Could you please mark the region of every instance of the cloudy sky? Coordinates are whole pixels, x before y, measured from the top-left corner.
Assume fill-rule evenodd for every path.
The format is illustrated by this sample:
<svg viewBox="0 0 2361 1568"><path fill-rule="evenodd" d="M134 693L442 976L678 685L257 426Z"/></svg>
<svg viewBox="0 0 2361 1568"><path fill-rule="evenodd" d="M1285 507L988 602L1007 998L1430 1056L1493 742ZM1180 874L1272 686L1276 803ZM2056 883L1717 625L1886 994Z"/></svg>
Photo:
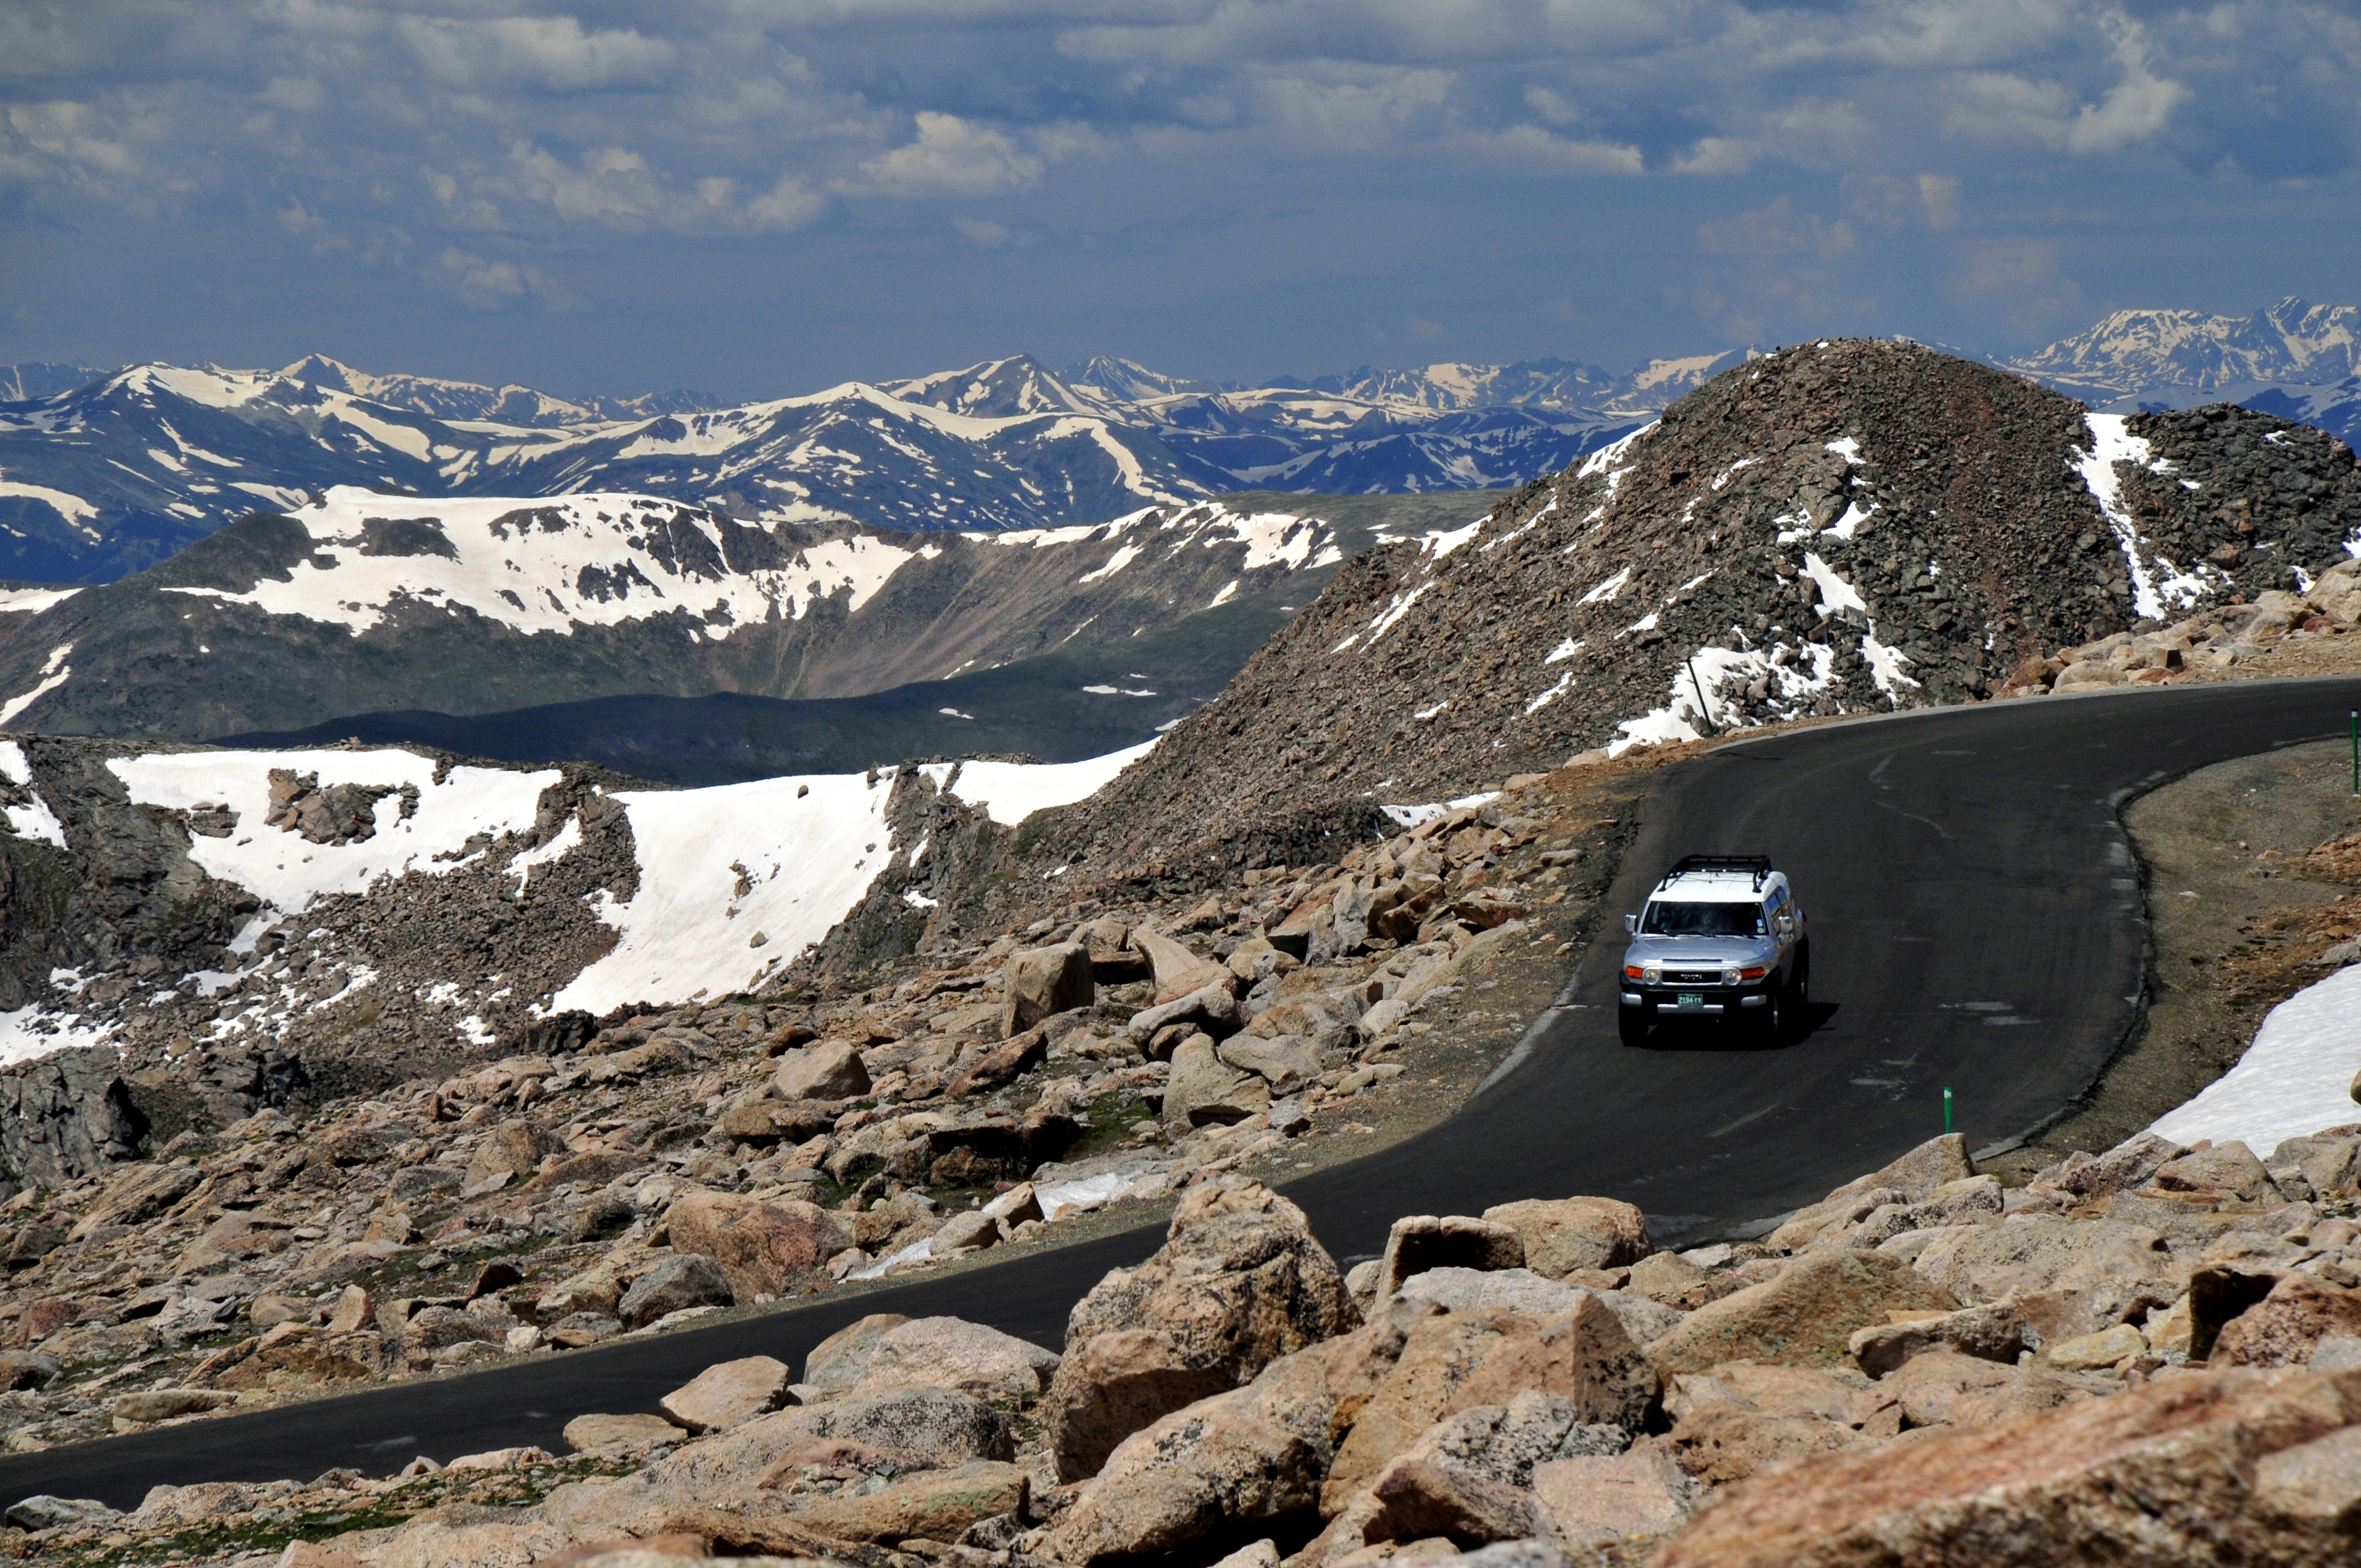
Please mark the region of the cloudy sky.
<svg viewBox="0 0 2361 1568"><path fill-rule="evenodd" d="M1579 358L1622 369L1646 357L1834 333L1896 333L1985 350L2037 347L2118 306L2170 305L2243 313L2283 295L2361 302L2361 20L2346 0L674 0L642 4L506 0L8 0L0 6L0 360L284 362L317 350L368 367L531 383L572 395L690 386L734 397L774 395L1028 351L1055 365L1105 351L1192 378L1239 378L1449 359Z"/></svg>

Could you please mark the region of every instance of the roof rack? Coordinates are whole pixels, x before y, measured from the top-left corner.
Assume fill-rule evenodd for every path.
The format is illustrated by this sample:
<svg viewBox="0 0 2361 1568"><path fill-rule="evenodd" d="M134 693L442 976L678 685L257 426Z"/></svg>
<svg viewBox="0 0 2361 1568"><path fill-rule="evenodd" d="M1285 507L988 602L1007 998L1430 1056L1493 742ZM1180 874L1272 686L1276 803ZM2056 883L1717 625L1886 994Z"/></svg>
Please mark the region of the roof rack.
<svg viewBox="0 0 2361 1568"><path fill-rule="evenodd" d="M1767 856L1704 855L1686 855L1675 864L1657 886L1661 889L1684 874L1699 872L1729 872L1752 875L1753 890L1759 891L1772 872L1771 859Z"/></svg>

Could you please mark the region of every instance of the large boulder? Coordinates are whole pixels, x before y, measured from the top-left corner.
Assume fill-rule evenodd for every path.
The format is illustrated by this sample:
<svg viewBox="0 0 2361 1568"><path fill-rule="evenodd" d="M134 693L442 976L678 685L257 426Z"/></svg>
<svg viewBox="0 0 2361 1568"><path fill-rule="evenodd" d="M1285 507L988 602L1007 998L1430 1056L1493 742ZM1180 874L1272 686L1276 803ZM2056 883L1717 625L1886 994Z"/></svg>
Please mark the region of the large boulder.
<svg viewBox="0 0 2361 1568"><path fill-rule="evenodd" d="M848 1040L828 1040L787 1052L781 1058L774 1079L774 1091L783 1101L839 1101L867 1093L872 1084L856 1044Z"/></svg>
<svg viewBox="0 0 2361 1568"><path fill-rule="evenodd" d="M721 1268L737 1298L750 1300L760 1295L785 1296L798 1280L854 1243L834 1214L809 1202L795 1200L762 1201L696 1189L678 1196L665 1214L674 1250L709 1257Z"/></svg>
<svg viewBox="0 0 2361 1568"><path fill-rule="evenodd" d="M786 1398L794 1375L786 1365L768 1356L758 1355L710 1365L687 1384L664 1397L658 1403L668 1418L693 1434L727 1429L778 1408Z"/></svg>
<svg viewBox="0 0 2361 1568"><path fill-rule="evenodd" d="M1543 1513L1532 1488L1537 1465L1577 1457L1616 1455L1630 1446L1631 1434L1619 1427L1585 1423L1574 1400L1537 1391L1525 1391L1503 1405L1474 1407L1437 1422L1389 1462L1342 1508L1301 1557L1305 1568L1322 1568L1375 1545L1444 1538L1461 1547L1532 1538L1543 1530Z"/></svg>
<svg viewBox="0 0 2361 1568"><path fill-rule="evenodd" d="M2114 1397L1969 1430L1927 1433L1905 1444L1806 1458L1733 1486L1653 1559L1654 1568L1866 1568L1876 1565L1972 1563L2004 1568L2071 1563L2322 1563L2350 1561L2361 1510L2360 1376L2235 1371L2164 1379Z"/></svg>
<svg viewBox="0 0 2361 1568"><path fill-rule="evenodd" d="M1154 1003L1159 1004L1167 1003L1227 978L1227 971L1213 960L1202 958L1174 938L1142 927L1135 928L1129 935L1129 946L1145 956L1151 969L1155 984Z"/></svg>
<svg viewBox="0 0 2361 1568"><path fill-rule="evenodd" d="M1178 1133L1211 1124L1232 1124L1268 1110L1272 1101L1270 1084L1257 1073L1232 1066L1222 1059L1212 1038L1200 1033L1184 1041L1174 1053L1163 1099L1163 1118Z"/></svg>
<svg viewBox="0 0 2361 1568"><path fill-rule="evenodd" d="M2263 1164L2243 1141L2233 1140L2188 1153L2159 1167L2151 1182L2160 1191L2194 1193L2248 1205L2279 1201L2279 1196Z"/></svg>
<svg viewBox="0 0 2361 1568"><path fill-rule="evenodd" d="M822 1340L807 1355L803 1382L821 1394L840 1393L856 1386L877 1345L886 1332L910 1321L899 1313L869 1314Z"/></svg>
<svg viewBox="0 0 2361 1568"><path fill-rule="evenodd" d="M525 1120L511 1120L500 1124L485 1136L471 1157L466 1173L466 1190L482 1190L495 1179L502 1177L520 1181L533 1175L545 1157L567 1152L564 1141L554 1134Z"/></svg>
<svg viewBox="0 0 2361 1568"><path fill-rule="evenodd" d="M1095 998L1093 971L1089 947L1078 941L1024 950L1010 955L1004 970L1004 994L1001 1034L1010 1038L1036 1026L1053 1014L1092 1005Z"/></svg>
<svg viewBox="0 0 2361 1568"><path fill-rule="evenodd" d="M2279 1367L2305 1365L2323 1338L2361 1336L2361 1289L2346 1288L2297 1272L2281 1278L2262 1300L2224 1324L2207 1356L2209 1365Z"/></svg>
<svg viewBox="0 0 2361 1568"><path fill-rule="evenodd" d="M1948 1291L1919 1277L1901 1259L1853 1249L1817 1250L1795 1260L1773 1279L1706 1304L1649 1346L1649 1355L1664 1372L1701 1371L1721 1363L1743 1360L1828 1365L1847 1358L1850 1335L1861 1329L1889 1321L1888 1313L1899 1310L1953 1311L1960 1305Z"/></svg>
<svg viewBox="0 0 2361 1568"><path fill-rule="evenodd" d="M1465 1269L1481 1272L1526 1268L1527 1261L1523 1242L1517 1231L1504 1223L1462 1216L1412 1215L1398 1219L1390 1228L1374 1287L1375 1299L1382 1300L1397 1293L1407 1279L1437 1268Z"/></svg>
<svg viewBox="0 0 2361 1568"><path fill-rule="evenodd" d="M1027 1398L1043 1392L1060 1360L1053 1352L989 1327L950 1317L933 1317L901 1322L879 1335L853 1390L865 1396L906 1387L949 1388L984 1398Z"/></svg>
<svg viewBox="0 0 2361 1568"><path fill-rule="evenodd" d="M1299 1510L1315 1502L1341 1432L1395 1365L1411 1325L1432 1309L1410 1307L1388 1311L1363 1328L1279 1358L1246 1387L1221 1393L1168 1414L1119 1443L1095 1479L1053 1526L1039 1552L1056 1562L1080 1563L1170 1549L1214 1532Z"/></svg>
<svg viewBox="0 0 2361 1568"><path fill-rule="evenodd" d="M979 1459L951 1469L923 1471L862 1496L823 1497L804 1506L796 1522L835 1540L895 1544L911 1538L951 1544L981 1520L1020 1512L1026 1505L1029 1484L1028 1472L1016 1464Z"/></svg>
<svg viewBox="0 0 2361 1568"><path fill-rule="evenodd" d="M734 1305L735 1297L726 1275L712 1258L693 1253L669 1255L635 1279L618 1302L617 1315L628 1327L642 1327L673 1312L697 1307Z"/></svg>
<svg viewBox="0 0 2361 1568"><path fill-rule="evenodd" d="M1423 1431L1446 1417L1480 1405L1505 1405L1521 1393L1537 1391L1570 1399L1581 1422L1640 1431L1658 1403L1659 1377L1612 1310L1595 1294L1586 1293L1571 1310L1556 1318L1536 1319L1503 1312L1450 1313L1422 1319L1411 1328L1397 1361L1360 1410L1337 1451L1322 1493L1323 1511L1333 1514Z"/></svg>
<svg viewBox="0 0 2361 1568"><path fill-rule="evenodd" d="M1578 1270L1602 1270L1635 1265L1649 1255L1651 1245L1642 1212L1630 1203L1597 1197L1575 1197L1559 1200L1532 1200L1494 1206L1483 1212L1482 1219L1513 1229L1523 1242L1524 1266L1547 1278L1561 1279Z"/></svg>
<svg viewBox="0 0 2361 1568"><path fill-rule="evenodd" d="M1798 1211L1768 1237L1771 1246L1798 1251L1818 1240L1843 1232L1887 1202L1922 1202L1939 1187L1974 1175L1960 1135L1946 1135L1914 1148L1881 1168L1842 1185L1819 1202Z"/></svg>
<svg viewBox="0 0 2361 1568"><path fill-rule="evenodd" d="M1159 1251L1136 1268L1113 1270L1071 1310L1063 1357L1042 1409L1043 1427L1061 1480L1094 1475L1118 1442L1163 1416L1212 1394L1248 1382L1277 1358L1352 1329L1359 1320L1334 1262L1312 1235L1302 1211L1259 1182L1235 1180L1202 1183L1182 1195Z"/></svg>

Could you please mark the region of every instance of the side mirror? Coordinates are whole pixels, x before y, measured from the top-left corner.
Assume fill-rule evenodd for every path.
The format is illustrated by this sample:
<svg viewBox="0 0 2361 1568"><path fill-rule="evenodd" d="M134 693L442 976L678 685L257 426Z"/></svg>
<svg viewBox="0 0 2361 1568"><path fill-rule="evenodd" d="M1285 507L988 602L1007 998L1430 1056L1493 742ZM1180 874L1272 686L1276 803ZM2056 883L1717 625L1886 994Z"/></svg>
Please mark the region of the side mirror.
<svg viewBox="0 0 2361 1568"><path fill-rule="evenodd" d="M1623 917L1624 928L1627 934L1636 934L1638 920L1638 916L1634 914L1626 914Z"/></svg>

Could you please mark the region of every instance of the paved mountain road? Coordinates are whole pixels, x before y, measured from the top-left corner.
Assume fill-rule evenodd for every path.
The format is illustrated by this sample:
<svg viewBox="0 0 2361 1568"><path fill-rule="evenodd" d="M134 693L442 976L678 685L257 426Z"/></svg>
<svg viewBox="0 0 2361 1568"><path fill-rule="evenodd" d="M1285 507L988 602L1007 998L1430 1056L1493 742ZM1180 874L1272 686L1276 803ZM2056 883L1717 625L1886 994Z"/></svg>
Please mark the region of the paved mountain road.
<svg viewBox="0 0 2361 1568"><path fill-rule="evenodd" d="M2026 1132L2086 1088L2137 1020L2147 943L2136 872L2116 815L2129 796L2209 762L2343 733L2361 680L2213 685L2008 703L1815 728L1731 745L1660 777L1597 945L1491 1085L1453 1118L1400 1145L1288 1186L1340 1260L1375 1252L1399 1214L1467 1212L1518 1197L1605 1193L1641 1204L1660 1242L1728 1232L1799 1205L1940 1131L1940 1090L1952 1087L1971 1148ZM557 1448L564 1420L586 1410L642 1410L711 1362L763 1352L796 1364L817 1340L867 1311L961 1315L1056 1347L1069 1306L1109 1268L1138 1260L1161 1239L1148 1228L950 1277L840 1295L715 1328L530 1360L507 1367L0 1460L0 1500L43 1491L135 1506L151 1483L310 1476L336 1464L383 1474L422 1452L438 1458L526 1442ZM1673 858L1696 851L1768 852L1791 874L1811 922L1815 1028L1801 1042L1772 1050L1662 1030L1645 1049L1620 1046L1613 1015L1618 920Z"/></svg>

